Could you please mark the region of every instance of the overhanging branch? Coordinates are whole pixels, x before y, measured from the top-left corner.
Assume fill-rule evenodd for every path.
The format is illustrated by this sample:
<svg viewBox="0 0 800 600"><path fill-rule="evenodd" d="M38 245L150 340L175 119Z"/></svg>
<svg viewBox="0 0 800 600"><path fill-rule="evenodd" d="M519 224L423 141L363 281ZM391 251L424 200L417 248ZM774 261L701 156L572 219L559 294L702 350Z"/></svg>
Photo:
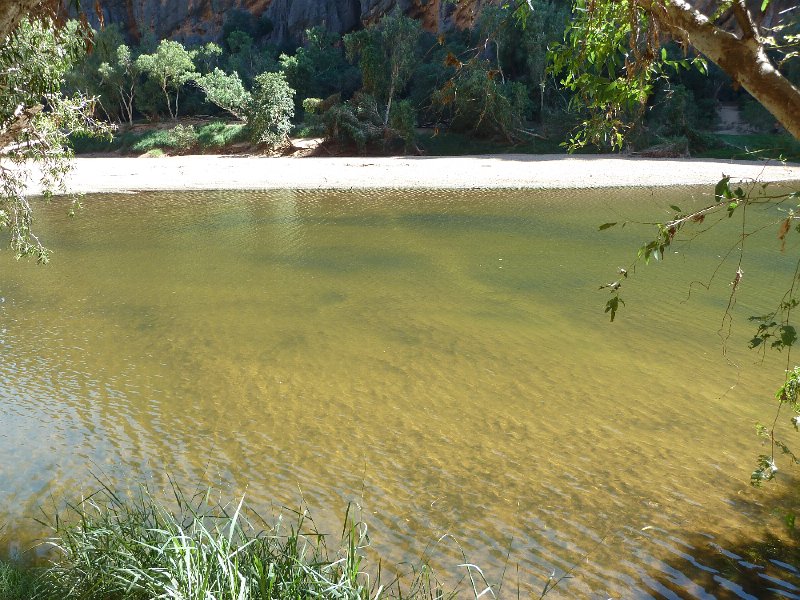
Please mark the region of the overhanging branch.
<svg viewBox="0 0 800 600"><path fill-rule="evenodd" d="M32 128L32 122L36 115L40 113L43 109L42 105L27 107L20 105L15 111L13 120L6 126L0 129L0 154L2 154L7 147L13 143L18 142L22 136Z"/></svg>

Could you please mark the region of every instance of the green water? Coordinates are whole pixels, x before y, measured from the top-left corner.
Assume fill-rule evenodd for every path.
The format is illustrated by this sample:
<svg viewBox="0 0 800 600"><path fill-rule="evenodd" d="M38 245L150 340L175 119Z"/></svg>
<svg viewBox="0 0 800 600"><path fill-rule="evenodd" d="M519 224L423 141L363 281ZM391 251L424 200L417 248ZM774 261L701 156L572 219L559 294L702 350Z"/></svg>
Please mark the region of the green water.
<svg viewBox="0 0 800 600"><path fill-rule="evenodd" d="M782 255L771 228L759 243L750 237L728 345L718 335L738 255L722 265L710 289L687 296L692 279L707 281L733 243L737 225L698 240L678 243L663 264L639 269L624 294L627 305L613 325L601 312L606 296L596 289L630 261L650 230L632 226L598 233L600 222L664 218L666 206L697 207L710 201L705 188L675 191L373 192L172 193L88 196L77 219L68 219L63 202L39 208L39 233L55 253L46 268L0 256L0 518L9 549L41 533L29 518L38 506L96 489L92 473L122 488L142 480L159 487L167 471L183 482L211 482L232 498L242 494L265 512L304 501L325 529L336 530L350 501L360 506L375 548L389 564L417 560L425 551L443 572L460 573L461 553L443 534L450 533L493 582L505 575L504 597L540 591L548 575L576 568L551 597L577 598L702 597L702 590L721 598L800 584L788 568L755 569L731 557L732 571L753 575L746 583L710 564L705 554L720 547L734 556L741 540L758 539L766 528L782 533L775 507L786 507L785 485L752 491L748 478L761 447L752 425L775 414L770 395L781 379L785 357L760 359L744 347L752 330L745 317L773 309L794 268L795 243ZM773 215L750 215L753 228Z"/></svg>

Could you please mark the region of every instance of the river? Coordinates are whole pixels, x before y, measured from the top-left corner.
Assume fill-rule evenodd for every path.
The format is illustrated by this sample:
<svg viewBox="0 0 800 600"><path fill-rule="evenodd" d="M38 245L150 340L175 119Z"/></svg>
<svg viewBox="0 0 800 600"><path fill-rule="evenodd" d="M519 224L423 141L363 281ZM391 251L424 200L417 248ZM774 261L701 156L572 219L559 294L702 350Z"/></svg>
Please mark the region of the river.
<svg viewBox="0 0 800 600"><path fill-rule="evenodd" d="M795 241L782 254L773 227L748 240L730 331L723 319L737 265L736 239L742 223L735 218L697 239L685 234L658 264L640 265L621 290L626 304L612 324L602 310L608 293L597 289L630 264L653 228L631 224L599 232L600 223L667 219L673 203L685 210L710 203L708 187L671 190L304 192L204 192L89 195L76 218L69 218L64 200L36 208L38 233L54 253L49 267L14 261L3 251L0 290L0 521L5 551L27 546L41 532L31 518L37 510L96 489L95 476L115 487L164 485L166 473L188 486L211 484L232 499L244 494L251 505L268 512L305 503L322 527L336 530L350 501L370 528L373 547L389 566L427 555L442 573L463 573L461 551L495 583L503 577L502 597L539 593L549 575L571 573L548 598L764 597L771 588L797 598L800 577L780 560L757 565L740 548L770 531L781 538L791 467L779 462L781 481L755 491L748 478L763 448L753 424L774 417L773 391L781 381L786 356L761 356L745 348L754 328L746 318L774 309L794 270ZM780 214L749 215L748 231Z"/></svg>

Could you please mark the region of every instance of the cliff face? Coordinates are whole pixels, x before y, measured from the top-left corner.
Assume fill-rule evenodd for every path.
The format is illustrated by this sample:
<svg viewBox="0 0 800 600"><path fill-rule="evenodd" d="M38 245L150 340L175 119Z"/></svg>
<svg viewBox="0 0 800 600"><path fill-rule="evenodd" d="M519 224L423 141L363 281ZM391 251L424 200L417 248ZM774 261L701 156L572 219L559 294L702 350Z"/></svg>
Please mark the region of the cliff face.
<svg viewBox="0 0 800 600"><path fill-rule="evenodd" d="M255 17L267 16L275 26L270 41L279 46L295 47L301 40L304 30L312 26L323 25L329 30L338 33L349 32L360 25L374 22L397 7L408 15L421 21L425 29L432 32L441 32L453 28L470 27L483 6L498 0L461 0L454 3L441 0L84 0L83 4L93 25L97 26L100 22L120 24L134 42L146 32L151 32L158 38L172 38L190 42L218 40L227 11L237 9L247 11ZM778 20L778 16L794 4L794 0L772 0L766 15L761 16L765 25L774 25ZM695 0L691 4L710 15L719 4L719 0ZM759 14L760 0L747 0L753 14ZM64 6L73 6L73 0L61 0ZM730 17L730 26L735 30L735 24Z"/></svg>
<svg viewBox="0 0 800 600"><path fill-rule="evenodd" d="M146 32L151 32L158 38L174 38L192 42L217 40L227 12L234 9L245 10L257 17L265 15L275 24L270 40L278 46L298 44L304 30L315 25L323 25L330 31L344 33L377 20L397 6L408 15L420 20L428 31L437 32L454 27L470 26L481 6L492 0L467 0L456 4L444 3L440 0L94 0L94 10L88 10L90 20L95 26L102 21L107 24L118 22L135 42Z"/></svg>

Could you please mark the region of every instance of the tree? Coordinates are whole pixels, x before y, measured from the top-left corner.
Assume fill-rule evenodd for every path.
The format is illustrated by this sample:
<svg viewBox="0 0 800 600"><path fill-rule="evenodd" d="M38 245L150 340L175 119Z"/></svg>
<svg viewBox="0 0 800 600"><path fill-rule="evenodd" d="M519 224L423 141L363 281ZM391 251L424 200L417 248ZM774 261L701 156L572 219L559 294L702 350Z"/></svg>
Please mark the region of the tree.
<svg viewBox="0 0 800 600"><path fill-rule="evenodd" d="M325 98L337 92L348 98L359 85L359 71L346 61L341 44L341 39L338 35L328 32L322 27L313 27L305 31L305 41L303 46L297 48L294 55L280 54L279 59L280 68L285 74L288 82L297 92L297 99L300 103L307 98Z"/></svg>
<svg viewBox="0 0 800 600"><path fill-rule="evenodd" d="M118 86L120 82L116 81L116 73L110 73L107 68L117 65L117 50L124 42L124 37L119 27L114 24L91 32L91 52L87 53L68 73L66 79L66 89L80 91L97 98L98 106L109 121L116 118L122 120L124 116L124 105L119 95L120 90Z"/></svg>
<svg viewBox="0 0 800 600"><path fill-rule="evenodd" d="M252 85L255 76L266 71L277 71L277 65L273 51L269 48L265 48L257 44L252 36L244 31L234 30L228 34L225 40L225 44L229 51L226 62L228 72L237 72L247 85Z"/></svg>
<svg viewBox="0 0 800 600"><path fill-rule="evenodd" d="M68 170L68 137L74 134L95 134L107 132L108 128L94 121L94 100L79 93L67 98L60 92L66 74L85 49L85 30L74 20L58 30L47 17L36 20L21 20L22 13L12 10L21 6L34 7L35 3L20 3L4 4L0 10L0 136L0 230L7 232L11 249L17 257L34 256L40 264L48 261L49 253L32 231L33 216L29 202L24 193L26 180L29 176L28 161L39 162L42 174L42 185L46 196L63 187L63 178Z"/></svg>
<svg viewBox="0 0 800 600"><path fill-rule="evenodd" d="M176 120L179 110L179 97L181 87L190 80L197 78L192 55L183 45L178 42L169 40L162 40L153 54L144 54L138 57L135 62L137 68L156 82L164 95L170 117ZM174 93L174 100L171 98Z"/></svg>
<svg viewBox="0 0 800 600"><path fill-rule="evenodd" d="M206 95L207 100L240 120L246 121L248 108L252 101L252 96L245 88L237 72L229 75L217 67L212 72L198 77L196 82Z"/></svg>
<svg viewBox="0 0 800 600"><path fill-rule="evenodd" d="M384 16L378 24L345 36L344 40L348 58L352 61L357 59L362 73L364 90L386 106L383 117L384 127L388 127L393 99L409 82L417 63L417 44L422 32L420 23L403 15L397 9L392 14Z"/></svg>
<svg viewBox="0 0 800 600"><path fill-rule="evenodd" d="M772 27L773 38L765 36L744 0L705 3L706 9L714 9L709 18L683 0L628 0L624 2L575 0L576 17L566 31L565 43L553 53L556 70L564 75L563 83L578 93L576 97L591 113L571 143L571 147L602 142L621 147L627 128L626 117L644 105L655 80L663 74L663 68L687 68L698 59L670 60L666 49L660 47L662 28L713 61L764 105L795 137L800 139L800 92L777 68L798 55L797 21ZM618 270L616 281L600 286L611 294L604 307L612 322L624 304L620 292L638 265L666 257L668 248L684 234L698 236L723 221L738 216L737 235L728 253L737 257L731 275L730 296L722 323L730 322L732 309L742 283L745 241L765 226L749 227L747 214L759 206L778 206L782 213L773 224L782 249L792 232L800 233L800 191L773 191L767 185L754 182L734 184L729 177L723 177L714 189L714 200L702 209L685 212L678 206L670 207L675 217L655 224L655 236L640 247L632 264ZM776 414L770 418L771 425L759 425L758 433L770 443L770 450L760 455L750 480L754 485L773 478L777 471L776 455L781 452L800 465L800 459L778 435L776 426L784 406L792 411L791 425L800 428L800 368L792 366L791 351L798 338L794 312L800 303L800 258L784 295L775 302L775 309L764 315L752 315L749 320L757 327L749 346L754 349L786 351L786 375L775 396L777 403ZM771 0L760 2L761 18ZM618 223L605 223L599 229L609 229ZM728 255L721 257L719 271Z"/></svg>
<svg viewBox="0 0 800 600"><path fill-rule="evenodd" d="M257 76L254 81L254 86L252 92L252 99L247 109L247 122L254 142L265 144L271 147L278 147L287 140L291 125L291 119L294 114L294 91L288 84L282 73L271 73L267 72Z"/></svg>
<svg viewBox="0 0 800 600"><path fill-rule="evenodd" d="M134 60L131 50L127 45L121 44L116 49L114 63L104 62L97 68L104 81L112 88L120 106L122 115L126 118L129 124L133 125L134 105L134 100L136 96L136 91L141 72L136 60Z"/></svg>
<svg viewBox="0 0 800 600"><path fill-rule="evenodd" d="M520 128L524 113L529 102L527 88L520 82L500 82L501 74L485 60L473 59L464 63L459 62L455 75L432 95L432 102L450 113L452 117L450 126L453 130L466 132L481 137L500 136L509 143L514 142L514 130Z"/></svg>
<svg viewBox="0 0 800 600"><path fill-rule="evenodd" d="M553 52L555 70L563 75L563 84L577 92L576 99L591 111L580 132L570 141L573 147L593 143L620 147L637 107L643 107L656 79L668 68L688 67L689 62L702 66L702 60L669 61L661 44L666 33L716 64L766 108L795 138L800 138L800 90L781 73L778 66L795 57L798 39L796 33L786 28L791 22L776 23L768 30L761 26L771 1L764 0L756 5L757 18L745 0L722 0L691 3L681 0L575 0L572 20L567 29L564 43ZM793 17L775 15L776 19Z"/></svg>
<svg viewBox="0 0 800 600"><path fill-rule="evenodd" d="M42 10L42 5L45 4L44 0L9 0L0 5L0 38L6 40L9 35L13 33L19 23L25 18L29 16L35 16L35 12Z"/></svg>

